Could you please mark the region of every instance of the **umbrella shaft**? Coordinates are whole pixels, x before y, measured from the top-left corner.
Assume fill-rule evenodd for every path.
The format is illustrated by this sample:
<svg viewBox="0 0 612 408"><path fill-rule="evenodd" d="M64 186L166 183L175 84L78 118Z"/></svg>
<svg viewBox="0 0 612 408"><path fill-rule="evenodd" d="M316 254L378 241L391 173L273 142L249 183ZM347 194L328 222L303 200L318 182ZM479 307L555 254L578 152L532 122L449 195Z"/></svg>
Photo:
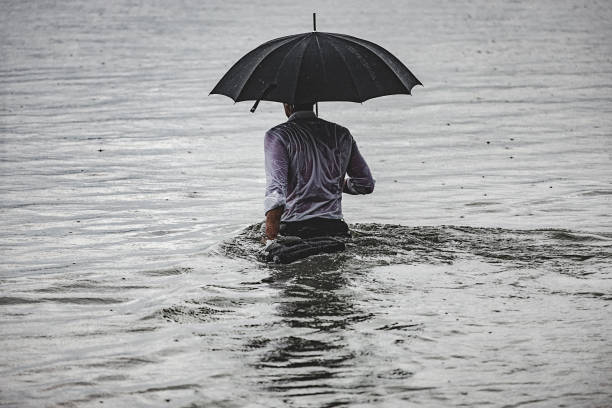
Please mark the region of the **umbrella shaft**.
<svg viewBox="0 0 612 408"><path fill-rule="evenodd" d="M316 13L313 13L313 31L316 31ZM318 109L318 102L315 102L315 113L317 117L319 116Z"/></svg>

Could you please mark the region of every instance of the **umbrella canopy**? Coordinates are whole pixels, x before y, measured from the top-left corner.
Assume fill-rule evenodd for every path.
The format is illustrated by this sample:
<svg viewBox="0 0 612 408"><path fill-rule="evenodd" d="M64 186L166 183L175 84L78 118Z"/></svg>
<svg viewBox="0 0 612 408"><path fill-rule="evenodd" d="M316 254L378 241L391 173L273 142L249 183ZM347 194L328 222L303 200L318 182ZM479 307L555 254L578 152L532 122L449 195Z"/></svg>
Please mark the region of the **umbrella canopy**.
<svg viewBox="0 0 612 408"><path fill-rule="evenodd" d="M413 87L421 83L404 64L389 52L375 43L347 35L314 31L275 39L262 44L242 57L222 78L210 93L225 95L237 102L248 100L264 100L297 104L325 101L343 101L362 102L375 97L394 94L410 94Z"/></svg>

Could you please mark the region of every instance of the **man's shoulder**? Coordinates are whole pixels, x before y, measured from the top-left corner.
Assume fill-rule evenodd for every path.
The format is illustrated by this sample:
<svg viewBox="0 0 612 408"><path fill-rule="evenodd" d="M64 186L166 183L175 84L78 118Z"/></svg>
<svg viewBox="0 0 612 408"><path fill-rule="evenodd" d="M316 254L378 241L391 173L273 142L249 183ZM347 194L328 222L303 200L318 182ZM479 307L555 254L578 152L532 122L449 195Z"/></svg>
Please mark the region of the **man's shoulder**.
<svg viewBox="0 0 612 408"><path fill-rule="evenodd" d="M269 129L266 133L266 135L271 136L282 136L288 133L294 131L303 127L303 123L298 121L293 121L289 120L279 124ZM319 118L315 118L306 122L321 126L324 126L333 131L337 134L346 134L350 135L350 131L345 127L336 123Z"/></svg>
<svg viewBox="0 0 612 408"><path fill-rule="evenodd" d="M293 123L289 121L275 125L266 132L266 136L270 137L271 136L281 136L285 134L293 127Z"/></svg>
<svg viewBox="0 0 612 408"><path fill-rule="evenodd" d="M337 132L338 131L343 132L350 133L348 129L348 128L345 127L337 123L329 121L322 119L317 119L321 122L327 125L327 126L335 128Z"/></svg>
<svg viewBox="0 0 612 408"><path fill-rule="evenodd" d="M290 124L290 122L284 122L271 127L267 132L267 133L286 130Z"/></svg>

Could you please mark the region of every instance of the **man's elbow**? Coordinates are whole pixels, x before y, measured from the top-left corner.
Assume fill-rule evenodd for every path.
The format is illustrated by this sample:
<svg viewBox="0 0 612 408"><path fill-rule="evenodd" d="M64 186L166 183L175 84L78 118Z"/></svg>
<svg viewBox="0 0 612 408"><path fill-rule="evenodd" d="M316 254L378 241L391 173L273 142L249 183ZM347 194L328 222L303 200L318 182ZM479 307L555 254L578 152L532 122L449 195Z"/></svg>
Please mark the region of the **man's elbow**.
<svg viewBox="0 0 612 408"><path fill-rule="evenodd" d="M356 191L360 194L363 195L370 194L374 191L375 183L373 179L371 182L365 183L358 186L354 186Z"/></svg>
<svg viewBox="0 0 612 408"><path fill-rule="evenodd" d="M348 194L355 195L363 195L372 193L374 191L375 179L358 179L350 177L344 180L343 192Z"/></svg>
<svg viewBox="0 0 612 408"><path fill-rule="evenodd" d="M375 184L373 183L364 187L363 190L362 194L369 194L373 193Z"/></svg>

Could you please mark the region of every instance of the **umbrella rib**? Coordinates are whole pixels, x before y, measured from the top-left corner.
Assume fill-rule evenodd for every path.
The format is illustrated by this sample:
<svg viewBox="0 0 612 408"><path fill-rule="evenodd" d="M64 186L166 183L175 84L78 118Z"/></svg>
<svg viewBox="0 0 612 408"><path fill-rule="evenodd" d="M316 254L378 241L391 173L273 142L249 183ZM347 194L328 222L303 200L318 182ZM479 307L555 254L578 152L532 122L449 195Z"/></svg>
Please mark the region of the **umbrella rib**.
<svg viewBox="0 0 612 408"><path fill-rule="evenodd" d="M241 100L240 98L245 89L245 86L249 81L261 63L273 52L285 45L296 39L297 38L289 37L285 37L286 41L283 42L277 46L267 51L263 57L259 58L259 63L255 65L242 83L240 87L240 91L236 97L235 101Z"/></svg>
<svg viewBox="0 0 612 408"><path fill-rule="evenodd" d="M376 56L395 76L397 78L407 91L409 95L413 86L409 87L401 77L385 60L378 52L378 50L374 49L368 45L361 42L362 40L349 36L334 34L332 34L351 42L356 45L366 49ZM397 60L406 70L412 74L416 81L416 85L421 83L408 69L401 61L395 57L389 52L385 50L389 55Z"/></svg>
<svg viewBox="0 0 612 408"><path fill-rule="evenodd" d="M304 37L295 43L291 49L286 53L281 63L279 64L277 72L275 77L277 81L278 80L278 76L289 56L302 42L305 38L306 37Z"/></svg>
<svg viewBox="0 0 612 408"><path fill-rule="evenodd" d="M300 72L301 70L304 58L304 53L307 47L306 45L302 51L302 53L300 57L300 61L298 67L296 71L296 78L295 85L293 93L293 100L288 103L296 104L296 99L297 91L299 83ZM308 35L303 38L299 41L301 42L309 38L311 36L309 35Z"/></svg>
<svg viewBox="0 0 612 408"><path fill-rule="evenodd" d="M323 82L327 84L327 73L325 67L325 65L321 51L321 47L319 41L318 35L315 34L315 40L317 45L318 53L321 65L321 68L323 76ZM316 101L314 102L318 101L318 97L321 95L317 95Z"/></svg>
<svg viewBox="0 0 612 408"><path fill-rule="evenodd" d="M332 47L340 57L344 64L346 68L350 78L353 86L358 96L360 101L363 101L363 97L360 92L353 74L348 65L347 61L345 57L338 49L335 42L337 40L331 36L327 38L332 41L330 41Z"/></svg>

